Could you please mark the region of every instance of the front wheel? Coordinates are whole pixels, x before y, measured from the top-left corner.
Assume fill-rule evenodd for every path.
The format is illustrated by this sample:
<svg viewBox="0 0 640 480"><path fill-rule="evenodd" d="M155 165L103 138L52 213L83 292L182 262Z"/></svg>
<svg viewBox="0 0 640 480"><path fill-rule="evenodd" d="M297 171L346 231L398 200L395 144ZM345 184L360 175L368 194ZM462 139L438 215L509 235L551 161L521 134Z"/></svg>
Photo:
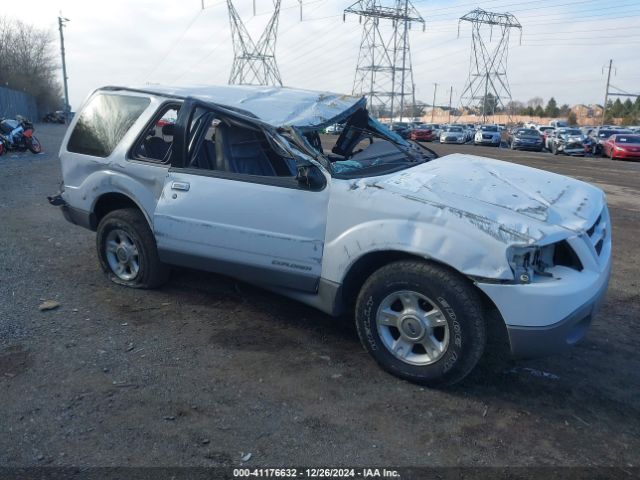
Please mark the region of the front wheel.
<svg viewBox="0 0 640 480"><path fill-rule="evenodd" d="M41 143L39 141L35 136L32 136L27 138L27 147L32 153L36 154L41 153L42 149Z"/></svg>
<svg viewBox="0 0 640 480"><path fill-rule="evenodd" d="M383 267L370 276L362 288L357 300L355 317L358 334L364 347L382 368L399 377L414 382L431 386L453 384L463 379L475 367L483 352L486 340L486 327L480 298L471 285L456 272L434 264L420 261L398 261Z"/></svg>
<svg viewBox="0 0 640 480"><path fill-rule="evenodd" d="M109 213L99 222L96 239L98 255L101 267L107 275L113 282L123 285L136 288L155 288L166 282L169 275L169 267L159 260L155 238L144 216L138 209L119 209Z"/></svg>

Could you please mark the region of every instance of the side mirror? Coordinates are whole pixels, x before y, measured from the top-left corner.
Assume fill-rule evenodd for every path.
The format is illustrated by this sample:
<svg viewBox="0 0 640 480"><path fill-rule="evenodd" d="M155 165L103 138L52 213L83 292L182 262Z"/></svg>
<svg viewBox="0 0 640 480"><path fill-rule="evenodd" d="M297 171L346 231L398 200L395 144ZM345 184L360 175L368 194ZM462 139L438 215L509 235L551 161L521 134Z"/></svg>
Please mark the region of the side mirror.
<svg viewBox="0 0 640 480"><path fill-rule="evenodd" d="M302 164L297 166L297 174L296 179L299 185L303 188L314 191L322 190L324 187L326 182L324 176L317 167L311 164Z"/></svg>

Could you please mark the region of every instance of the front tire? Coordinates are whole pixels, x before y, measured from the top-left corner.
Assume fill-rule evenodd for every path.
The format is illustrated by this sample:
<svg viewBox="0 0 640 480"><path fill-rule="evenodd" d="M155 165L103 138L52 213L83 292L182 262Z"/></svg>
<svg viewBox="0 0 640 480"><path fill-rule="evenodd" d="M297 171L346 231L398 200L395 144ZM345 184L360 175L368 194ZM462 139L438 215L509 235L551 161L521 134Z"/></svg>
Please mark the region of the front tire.
<svg viewBox="0 0 640 480"><path fill-rule="evenodd" d="M38 139L34 136L32 136L28 138L27 143L27 147L33 154L37 154L41 153L42 149L42 146Z"/></svg>
<svg viewBox="0 0 640 480"><path fill-rule="evenodd" d="M137 209L130 208L112 211L101 220L98 227L96 240L98 256L102 269L114 283L130 287L147 289L159 287L168 280L170 270L168 266L160 261L154 236L143 214Z"/></svg>
<svg viewBox="0 0 640 480"><path fill-rule="evenodd" d="M473 370L482 355L486 341L486 325L479 295L463 276L442 266L420 261L398 261L383 267L372 274L363 286L357 299L355 317L358 334L364 347L383 369L403 379L430 386L451 385L461 380Z"/></svg>

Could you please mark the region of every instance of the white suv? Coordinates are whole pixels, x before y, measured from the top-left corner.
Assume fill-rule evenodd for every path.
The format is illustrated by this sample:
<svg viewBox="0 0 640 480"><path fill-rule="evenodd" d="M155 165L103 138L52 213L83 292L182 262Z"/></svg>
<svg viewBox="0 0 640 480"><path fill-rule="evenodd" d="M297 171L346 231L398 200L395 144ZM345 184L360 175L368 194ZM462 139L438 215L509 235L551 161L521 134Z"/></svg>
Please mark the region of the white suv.
<svg viewBox="0 0 640 480"><path fill-rule="evenodd" d="M168 279L170 264L221 272L262 286L335 315L353 311L361 343L383 368L402 378L430 385L455 383L471 371L483 353L489 324L495 317L508 334L513 354L528 357L557 351L581 339L606 289L610 273L611 227L603 191L586 183L534 169L475 156L455 154L441 158L419 144L401 139L368 115L365 98L270 87L165 88L148 86L141 89L109 87L95 91L72 121L59 152L64 180L61 194L50 199L72 223L97 231L98 259L110 279L127 287L156 288ZM318 132L337 122L346 125L329 153L325 152Z"/></svg>

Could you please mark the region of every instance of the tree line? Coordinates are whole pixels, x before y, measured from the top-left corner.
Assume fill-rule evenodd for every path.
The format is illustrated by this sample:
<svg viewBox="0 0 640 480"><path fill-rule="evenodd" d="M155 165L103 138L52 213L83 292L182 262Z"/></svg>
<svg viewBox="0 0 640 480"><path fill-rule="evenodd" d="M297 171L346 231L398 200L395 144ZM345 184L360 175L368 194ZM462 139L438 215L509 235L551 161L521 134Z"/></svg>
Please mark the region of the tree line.
<svg viewBox="0 0 640 480"><path fill-rule="evenodd" d="M61 86L56 77L58 66L54 43L51 32L28 25L18 20L0 16L0 86L24 92L33 96L36 100L38 111L44 112L61 109L64 103L61 93Z"/></svg>

